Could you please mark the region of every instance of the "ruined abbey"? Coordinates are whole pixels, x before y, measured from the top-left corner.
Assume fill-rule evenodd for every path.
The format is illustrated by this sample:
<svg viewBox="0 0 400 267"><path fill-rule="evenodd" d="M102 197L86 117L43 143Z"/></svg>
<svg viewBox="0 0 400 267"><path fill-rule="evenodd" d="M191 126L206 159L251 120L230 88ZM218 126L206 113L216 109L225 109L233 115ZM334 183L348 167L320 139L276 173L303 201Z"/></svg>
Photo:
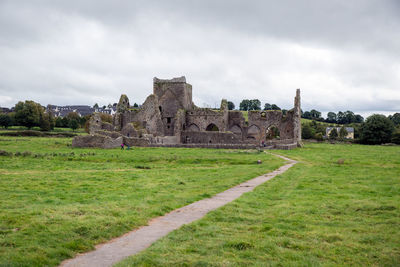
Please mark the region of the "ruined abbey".
<svg viewBox="0 0 400 267"><path fill-rule="evenodd" d="M134 108L130 106L128 96L122 95L118 104L116 114L114 114L112 123L102 121L99 114L93 115L90 121L89 128L90 135L74 137L72 145L76 147L97 147L108 148L119 147L121 143L131 146L157 146L190 147L237 148L255 148L261 145L267 148L286 149L291 149L301 145L300 102L300 90L297 89L293 108L284 115L280 110L256 111L248 111L248 118L244 118L242 111L228 110L227 100L222 100L220 109L199 108L192 102L192 86L186 82L185 76L168 80L153 78L153 94L149 95L140 108Z"/></svg>

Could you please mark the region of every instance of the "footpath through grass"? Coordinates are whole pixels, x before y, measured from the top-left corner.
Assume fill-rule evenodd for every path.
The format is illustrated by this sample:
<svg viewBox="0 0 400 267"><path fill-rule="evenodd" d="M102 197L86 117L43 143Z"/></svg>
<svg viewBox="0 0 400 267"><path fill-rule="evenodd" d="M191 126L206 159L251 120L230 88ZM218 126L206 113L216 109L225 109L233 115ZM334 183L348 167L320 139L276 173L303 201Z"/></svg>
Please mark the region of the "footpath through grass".
<svg viewBox="0 0 400 267"><path fill-rule="evenodd" d="M92 249L94 245L120 235L134 228L144 225L151 219L193 202L213 195L249 179L276 169L283 164L283 160L255 151L223 150L206 149L138 148L131 150L74 149L67 145L71 144L71 138L7 137L0 137L0 150L4 151L0 157L0 266L55 266L64 259L72 257L77 253ZM264 164L255 164L260 159Z"/></svg>
<svg viewBox="0 0 400 267"><path fill-rule="evenodd" d="M274 266L318 266L323 265L398 266L400 258L400 147L316 144L307 144L305 148L288 151L276 151L301 162L283 174L264 184L230 204L210 213L206 217L173 232L141 253L118 264L118 266Z"/></svg>

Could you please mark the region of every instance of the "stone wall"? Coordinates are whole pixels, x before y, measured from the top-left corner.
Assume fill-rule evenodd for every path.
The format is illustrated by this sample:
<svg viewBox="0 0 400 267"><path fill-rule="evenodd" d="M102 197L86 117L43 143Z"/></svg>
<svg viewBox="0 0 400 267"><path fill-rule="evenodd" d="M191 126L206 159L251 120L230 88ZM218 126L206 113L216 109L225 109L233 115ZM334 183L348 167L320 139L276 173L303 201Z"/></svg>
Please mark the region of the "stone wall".
<svg viewBox="0 0 400 267"><path fill-rule="evenodd" d="M186 128L191 129L195 129L196 127L201 131L206 131L208 126L209 127L212 123L213 124L217 127L219 131L225 131L226 129L227 122L225 119L224 112L212 110L210 109L197 109L195 110L187 111L186 114Z"/></svg>
<svg viewBox="0 0 400 267"><path fill-rule="evenodd" d="M143 104L138 111L129 111L124 114L124 126L128 123L135 122L140 124L142 128L146 129L147 132L152 133L156 135L164 135L164 126L161 118L161 114L158 107L159 106L158 101L158 97L153 94L148 96Z"/></svg>
<svg viewBox="0 0 400 267"><path fill-rule="evenodd" d="M145 147L149 146L150 142L149 139L145 138L129 137L124 136L123 138L123 142L124 144L129 146L132 147L134 146Z"/></svg>
<svg viewBox="0 0 400 267"><path fill-rule="evenodd" d="M84 136L78 136L73 138L72 145L74 147L93 147L104 148L106 149L119 147L123 141L122 137L115 138L115 139L108 136L100 135L86 135Z"/></svg>
<svg viewBox="0 0 400 267"><path fill-rule="evenodd" d="M240 144L241 140L234 134L229 132L197 132L183 131L181 137L181 143L190 144Z"/></svg>
<svg viewBox="0 0 400 267"><path fill-rule="evenodd" d="M99 130L94 133L95 135L99 135L106 136L113 138L114 139L119 137L123 135L122 134L118 132L112 131Z"/></svg>
<svg viewBox="0 0 400 267"><path fill-rule="evenodd" d="M164 145L158 144L150 144L149 147L163 147L184 148L201 148L222 149L259 149L259 146L258 146L251 144L162 144Z"/></svg>

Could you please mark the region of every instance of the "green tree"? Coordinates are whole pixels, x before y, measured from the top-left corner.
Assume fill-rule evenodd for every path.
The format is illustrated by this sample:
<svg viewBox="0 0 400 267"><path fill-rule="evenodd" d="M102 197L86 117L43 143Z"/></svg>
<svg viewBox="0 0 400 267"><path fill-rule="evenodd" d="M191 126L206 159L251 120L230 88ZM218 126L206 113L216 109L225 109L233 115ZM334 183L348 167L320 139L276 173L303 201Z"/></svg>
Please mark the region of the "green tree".
<svg viewBox="0 0 400 267"><path fill-rule="evenodd" d="M67 114L66 117L68 120L76 119L74 120L78 121L80 120L80 117L78 113L74 112L71 112Z"/></svg>
<svg viewBox="0 0 400 267"><path fill-rule="evenodd" d="M346 119L345 114L341 111L339 111L337 115L337 123L341 124L345 124L346 123Z"/></svg>
<svg viewBox="0 0 400 267"><path fill-rule="evenodd" d="M335 113L333 112L329 112L328 111L327 116L326 122L331 123L337 123L337 117Z"/></svg>
<svg viewBox="0 0 400 267"><path fill-rule="evenodd" d="M51 105L48 105L45 113L47 114L50 126L50 130L54 130L55 125L56 121L55 123L55 118L51 108Z"/></svg>
<svg viewBox="0 0 400 267"><path fill-rule="evenodd" d="M353 122L357 123L361 123L365 120L364 119L361 115L357 114L355 116L355 121Z"/></svg>
<svg viewBox="0 0 400 267"><path fill-rule="evenodd" d="M244 111L248 111L250 107L250 100L246 99L245 99L241 101L239 107L240 110Z"/></svg>
<svg viewBox="0 0 400 267"><path fill-rule="evenodd" d="M247 110L261 110L261 104L260 100L256 99L252 99L254 100L250 100L249 109Z"/></svg>
<svg viewBox="0 0 400 267"><path fill-rule="evenodd" d="M355 116L354 112L348 110L344 113L345 117L345 124L349 124L350 123L355 122Z"/></svg>
<svg viewBox="0 0 400 267"><path fill-rule="evenodd" d="M50 119L49 114L47 113L42 113L40 116L40 121L39 125L41 130L44 131L49 131L51 130Z"/></svg>
<svg viewBox="0 0 400 267"><path fill-rule="evenodd" d="M345 127L341 127L339 131L339 137L342 141L343 140L347 137L348 133Z"/></svg>
<svg viewBox="0 0 400 267"><path fill-rule="evenodd" d="M61 123L62 121L62 126L60 127L67 128L69 127L69 120L66 116L62 118Z"/></svg>
<svg viewBox="0 0 400 267"><path fill-rule="evenodd" d="M400 125L400 113L396 113L392 115L389 115L389 119L392 121L395 126Z"/></svg>
<svg viewBox="0 0 400 267"><path fill-rule="evenodd" d="M93 106L94 109L98 109L99 107L98 103L95 103Z"/></svg>
<svg viewBox="0 0 400 267"><path fill-rule="evenodd" d="M312 117L311 112L307 111L306 111L302 114L302 118L308 119L312 119Z"/></svg>
<svg viewBox="0 0 400 267"><path fill-rule="evenodd" d="M367 144L378 144L387 143L391 141L392 134L394 130L394 126L391 120L385 116L380 114L375 114L370 116L369 116L363 124L361 128L361 137L360 139L362 143Z"/></svg>
<svg viewBox="0 0 400 267"><path fill-rule="evenodd" d="M29 129L35 126L39 126L40 121L40 117L43 113L44 111L43 107L39 104L28 100L24 102L20 101L15 106L15 120L18 125L24 126L29 128Z"/></svg>
<svg viewBox="0 0 400 267"><path fill-rule="evenodd" d="M78 120L74 119L70 119L72 120L69 120L69 128L73 129L74 132L79 126Z"/></svg>
<svg viewBox="0 0 400 267"><path fill-rule="evenodd" d="M400 129L398 129L393 133L392 137L391 142L396 144L400 144Z"/></svg>
<svg viewBox="0 0 400 267"><path fill-rule="evenodd" d="M69 112L66 117L68 121L68 123L67 127L68 127L74 130L78 128L80 124L81 118L78 113L74 112Z"/></svg>
<svg viewBox="0 0 400 267"><path fill-rule="evenodd" d="M55 120L55 127L61 127L59 128L64 127L63 122L63 118L61 117L57 117Z"/></svg>
<svg viewBox="0 0 400 267"><path fill-rule="evenodd" d="M234 110L235 108L235 106L233 102L229 101L228 102L228 110Z"/></svg>
<svg viewBox="0 0 400 267"><path fill-rule="evenodd" d="M329 139L333 140L337 139L338 135L337 129L335 127L330 131L329 135Z"/></svg>
<svg viewBox="0 0 400 267"><path fill-rule="evenodd" d="M133 107L136 108L138 108L140 106L136 103L134 103ZM229 103L228 102L228 104L229 104Z"/></svg>
<svg viewBox="0 0 400 267"><path fill-rule="evenodd" d="M311 119L317 119L321 118L321 112L318 111L314 109L313 109L310 111Z"/></svg>
<svg viewBox="0 0 400 267"><path fill-rule="evenodd" d="M282 109L275 104L272 104L271 107L272 110L280 110Z"/></svg>
<svg viewBox="0 0 400 267"><path fill-rule="evenodd" d="M11 117L7 114L2 114L1 112L0 117L0 126L6 128L7 128L12 125L12 121Z"/></svg>
<svg viewBox="0 0 400 267"><path fill-rule="evenodd" d="M272 105L268 103L265 103L264 108L264 110L272 110Z"/></svg>

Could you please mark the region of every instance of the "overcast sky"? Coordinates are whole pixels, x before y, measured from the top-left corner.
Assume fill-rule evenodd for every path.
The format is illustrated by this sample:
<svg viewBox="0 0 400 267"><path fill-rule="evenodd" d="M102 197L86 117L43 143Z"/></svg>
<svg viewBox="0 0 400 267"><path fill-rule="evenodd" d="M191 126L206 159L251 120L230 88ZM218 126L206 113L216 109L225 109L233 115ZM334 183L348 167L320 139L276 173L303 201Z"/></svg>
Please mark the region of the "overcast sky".
<svg viewBox="0 0 400 267"><path fill-rule="evenodd" d="M88 0L8 1L0 0L0 106L10 107L19 101L29 99L45 105L50 104L62 105L75 104L101 105L117 102L121 93L127 94L131 103L142 103L152 91L152 77L167 78L184 76L193 87L193 99L197 106L219 106L222 97L232 101L238 106L240 100L256 98L287 109L292 108L296 88L301 88L302 110L316 109L323 112L352 110L365 116L375 112L390 114L400 111L400 1L372 0L257 1L245 0L212 0L114 1Z"/></svg>

